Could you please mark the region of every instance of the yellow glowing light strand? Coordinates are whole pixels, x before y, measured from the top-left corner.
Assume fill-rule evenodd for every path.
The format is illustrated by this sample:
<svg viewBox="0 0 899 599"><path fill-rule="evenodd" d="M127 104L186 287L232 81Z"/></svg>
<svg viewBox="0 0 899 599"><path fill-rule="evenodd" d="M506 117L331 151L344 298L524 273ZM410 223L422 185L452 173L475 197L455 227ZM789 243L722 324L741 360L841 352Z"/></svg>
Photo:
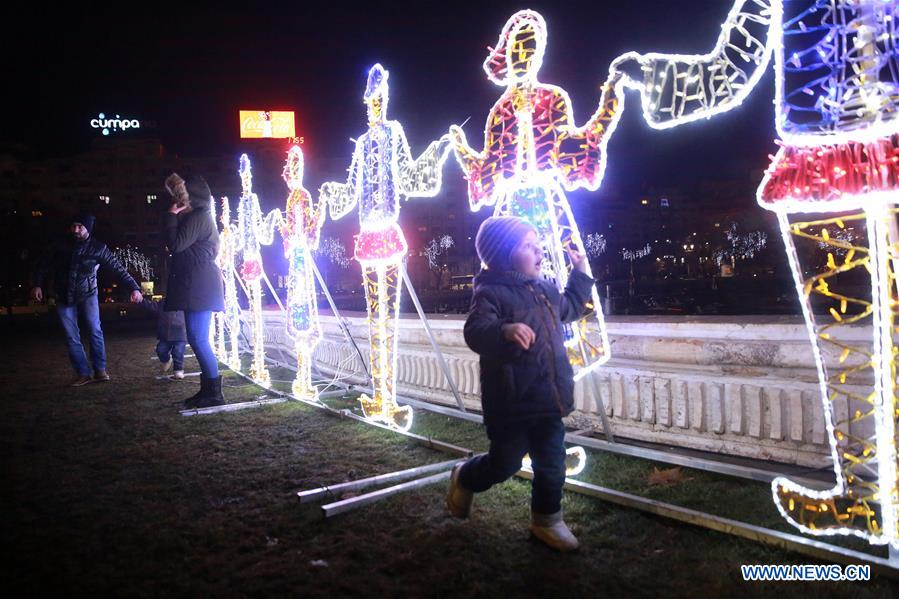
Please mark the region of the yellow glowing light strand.
<svg viewBox="0 0 899 599"><path fill-rule="evenodd" d="M312 383L311 369L313 353L322 336L316 299L312 252L317 249L324 217L324 210L321 203L314 203L310 194L303 186L303 172L304 162L302 150L296 145L289 149L283 177L290 191L287 200L281 231L285 253L289 266L287 289L286 312L287 329L293 338L297 359L297 373L292 385L292 394L299 399L314 401L318 399L318 390Z"/></svg>
<svg viewBox="0 0 899 599"><path fill-rule="evenodd" d="M620 75L612 74L604 86L597 110L583 127L575 126L570 98L564 89L539 82L537 76L546 48L546 27L543 17L535 11L523 10L514 14L503 27L496 50L492 50L484 65L488 79L506 89L491 109L485 128L484 150L479 153L470 147L462 130L451 126L456 157L469 182L468 196L472 211L493 204L495 216L522 216L537 228L547 259L543 261L543 274L564 289L572 267L565 248L572 244L583 250L585 246L565 194L579 188L598 190L606 165L607 145L621 115ZM597 292L594 288L582 319L566 327L565 344L578 381L610 358L608 339ZM593 319L595 330L587 325Z"/></svg>
<svg viewBox="0 0 899 599"><path fill-rule="evenodd" d="M448 135L431 143L418 159L413 159L404 131L398 122L386 119L388 99L388 72L376 63L370 70L363 100L367 106L369 128L356 142L346 183L329 182L322 185L319 196L329 207L331 218L339 220L359 204L360 233L356 238L354 253L362 268L367 305L370 343L370 362L373 387L372 397L364 393L359 400L366 418L405 430L411 428L413 413L409 406L400 407L396 401L397 322L402 279L400 270L408 250L404 235L397 222L401 197L433 197L440 191L442 167L449 150Z"/></svg>
<svg viewBox="0 0 899 599"><path fill-rule="evenodd" d="M281 221L280 211L276 209L264 217L257 196L252 190L252 168L248 155L244 154L240 157L239 171L242 187L242 192L238 207L238 224L235 236L237 244L236 248L242 253L242 262L239 274L244 281L248 292L248 301L253 320L252 332L253 342L253 358L249 373L251 378L263 387L270 387L271 383L269 372L265 364L264 335L264 322L262 316L262 279L264 273L260 249L262 245L270 245L274 237L274 231Z"/></svg>
<svg viewBox="0 0 899 599"><path fill-rule="evenodd" d="M573 477L582 473L586 466L587 457L586 452L583 447L577 446L573 446L566 449L566 456L565 463L566 467L565 474L568 477ZM533 471L533 463L528 453L522 460L522 469Z"/></svg>
<svg viewBox="0 0 899 599"><path fill-rule="evenodd" d="M235 265L236 253L234 227L231 222L230 209L228 198L222 197L222 213L220 219L222 227L219 237L220 245L216 262L222 272L224 283L224 313L216 313L217 333L217 339L214 345L219 359L235 371L241 371L239 344L240 320L240 307L238 302L237 285L235 278Z"/></svg>
<svg viewBox="0 0 899 599"><path fill-rule="evenodd" d="M771 483L775 506L790 523L810 535L857 535L871 543L899 545L897 476L896 345L895 334L899 233L896 226L896 194L885 175L899 158L861 154L860 162L869 167L879 159L884 178L852 164L865 177L858 191L844 193L839 185L824 186L820 197L805 184L772 201L765 194L785 166L788 152L805 153L810 164L844 146L862 152L892 151L891 137L899 132L896 1L812 0L793 3L786 19L782 0L736 0L714 49L706 55L626 54L615 60L612 70L640 65L641 77L626 84L641 91L643 112L650 127L665 129L712 116L738 106L758 83L773 54L775 58L776 127L783 144L757 191L760 206L776 212L812 344L836 482L834 488L822 491L806 488L781 477ZM839 292L840 275L863 267L871 283L871 301ZM828 248L824 269L801 264L796 244L804 241ZM831 235L827 228L843 229L848 221L866 229L866 246ZM809 63L829 74L790 88L787 79L808 70ZM869 348L848 338L849 325L862 323L872 332ZM813 46L787 54L785 39L788 30L792 41L815 38ZM824 321L812 312L812 296L832 302ZM790 214L823 213L835 216L823 220L790 222ZM793 111L837 116L810 122L790 119ZM839 164L821 175L839 181L849 170ZM798 99L804 94L818 101L804 107ZM838 353L835 364L824 361L827 353ZM846 253L839 263L834 256L836 250ZM811 29L818 36L802 36Z"/></svg>

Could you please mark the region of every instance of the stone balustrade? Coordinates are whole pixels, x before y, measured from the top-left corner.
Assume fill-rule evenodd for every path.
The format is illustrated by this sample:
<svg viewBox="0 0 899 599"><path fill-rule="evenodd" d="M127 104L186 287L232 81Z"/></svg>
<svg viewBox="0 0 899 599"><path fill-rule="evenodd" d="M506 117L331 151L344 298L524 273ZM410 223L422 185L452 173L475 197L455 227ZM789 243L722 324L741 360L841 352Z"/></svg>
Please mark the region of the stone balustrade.
<svg viewBox="0 0 899 599"><path fill-rule="evenodd" d="M601 428L596 390L601 398L615 435L627 438L807 466L828 467L830 460L817 374L805 324L800 317L610 317L607 323L613 359L577 384L572 425L578 428ZM399 322L398 393L404 396L451 406L456 404L420 320L413 315L403 315ZM465 346L462 334L464 316L431 315L429 323L467 408L479 410L479 358ZM319 370L348 382L366 382L357 354L332 315L322 315L324 338L313 355ZM266 350L269 357L286 362L293 359L293 343L286 333L281 312L266 312ZM368 360L368 331L364 313L343 314L362 355ZM860 327L854 334L862 344L866 330Z"/></svg>

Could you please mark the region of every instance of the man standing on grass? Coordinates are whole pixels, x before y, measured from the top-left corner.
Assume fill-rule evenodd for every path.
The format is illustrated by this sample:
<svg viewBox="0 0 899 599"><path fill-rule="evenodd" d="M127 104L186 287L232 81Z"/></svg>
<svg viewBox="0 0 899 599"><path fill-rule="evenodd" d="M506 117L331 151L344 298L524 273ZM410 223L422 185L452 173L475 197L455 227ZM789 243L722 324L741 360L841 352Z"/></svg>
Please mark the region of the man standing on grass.
<svg viewBox="0 0 899 599"><path fill-rule="evenodd" d="M52 276L57 299L57 311L66 335L69 358L77 375L69 386L81 386L94 381L101 382L111 379L106 371L105 344L99 316L97 273L100 265L104 265L114 272L121 284L131 290L130 300L135 303L143 301L138 284L104 243L90 237L95 220L95 216L83 214L74 218L69 228L70 235L50 245L39 261L33 278L32 299L43 302L43 286L48 275ZM79 314L86 324L90 340L93 375L81 341L78 322Z"/></svg>

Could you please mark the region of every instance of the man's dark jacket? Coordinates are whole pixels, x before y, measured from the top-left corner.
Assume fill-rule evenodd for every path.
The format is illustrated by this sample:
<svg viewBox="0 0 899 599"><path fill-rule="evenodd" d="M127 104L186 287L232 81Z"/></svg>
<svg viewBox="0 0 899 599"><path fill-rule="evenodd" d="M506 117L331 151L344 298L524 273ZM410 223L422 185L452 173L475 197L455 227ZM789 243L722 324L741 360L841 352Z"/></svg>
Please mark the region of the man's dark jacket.
<svg viewBox="0 0 899 599"><path fill-rule="evenodd" d="M74 305L89 297L97 294L97 271L101 265L111 270L122 285L130 291L139 290L139 286L116 257L105 244L91 237L83 241L68 237L51 244L38 263L33 279L34 286L44 287L48 276L53 278L57 302L66 305Z"/></svg>
<svg viewBox="0 0 899 599"><path fill-rule="evenodd" d="M165 311L222 311L224 307L223 277L215 261L219 246L219 238L217 228L210 210L210 193L207 183L200 177L189 177L186 186L189 194L191 211L180 215L166 213L166 243L172 255L166 294Z"/></svg>
<svg viewBox="0 0 899 599"><path fill-rule="evenodd" d="M589 312L593 279L577 270L572 272L564 293L560 293L553 283L540 279L532 279L514 271L494 272L487 270L476 275L472 305L464 327L464 337L468 346L480 356L480 373L482 404L487 431L528 419L551 416L564 417L573 411L574 373L563 345L562 323L572 322ZM502 330L504 324L524 323L534 331L536 339L528 350L523 350L516 344L505 339Z"/></svg>

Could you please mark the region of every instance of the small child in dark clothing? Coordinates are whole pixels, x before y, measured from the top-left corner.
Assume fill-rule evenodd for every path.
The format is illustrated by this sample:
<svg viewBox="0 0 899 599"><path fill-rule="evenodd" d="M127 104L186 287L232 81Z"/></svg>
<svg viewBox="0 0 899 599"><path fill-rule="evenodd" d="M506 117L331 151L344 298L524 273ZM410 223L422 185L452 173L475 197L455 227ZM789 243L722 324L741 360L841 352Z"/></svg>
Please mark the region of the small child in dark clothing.
<svg viewBox="0 0 899 599"><path fill-rule="evenodd" d="M474 493L481 492L511 477L520 469L524 455L530 454L534 472L531 507L532 515L531 531L539 540L560 551L569 551L578 548L578 541L562 520L561 501L565 475L564 418L573 411L574 374L563 343L562 324L576 320L587 313L594 281L586 273L586 256L576 248L566 249L573 267L564 294L540 275L543 251L535 229L525 220L514 217L490 217L481 224L475 243L477 252L485 268L475 277L474 296L464 330L466 344L480 356L480 375L483 415L490 444L489 453L475 457L453 468L446 504L453 516L468 517Z"/></svg>
<svg viewBox="0 0 899 599"><path fill-rule="evenodd" d="M184 379L184 356L187 342L184 311L165 311L164 305L165 299L158 302L145 298L141 305L158 316L156 353L161 365L159 370L164 374L173 371L173 379Z"/></svg>

